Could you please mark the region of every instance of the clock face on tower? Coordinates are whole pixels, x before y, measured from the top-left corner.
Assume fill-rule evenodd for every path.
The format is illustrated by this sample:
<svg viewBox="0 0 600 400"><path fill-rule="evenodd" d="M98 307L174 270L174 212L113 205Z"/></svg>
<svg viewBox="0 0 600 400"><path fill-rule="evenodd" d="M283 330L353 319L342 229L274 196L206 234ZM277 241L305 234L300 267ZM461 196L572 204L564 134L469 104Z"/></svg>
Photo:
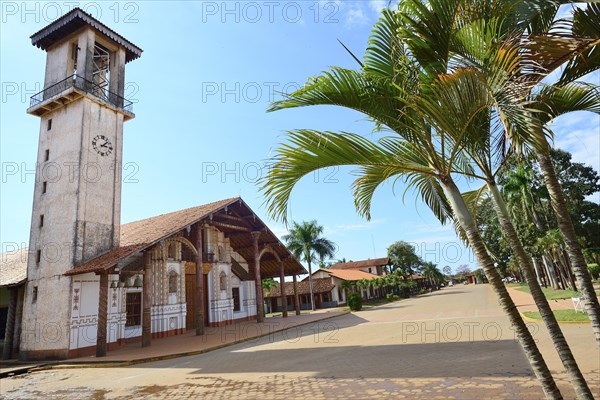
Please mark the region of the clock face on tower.
<svg viewBox="0 0 600 400"><path fill-rule="evenodd" d="M112 144L106 136L102 135L96 135L92 141L92 145L95 151L101 156L107 156L111 153L113 149Z"/></svg>

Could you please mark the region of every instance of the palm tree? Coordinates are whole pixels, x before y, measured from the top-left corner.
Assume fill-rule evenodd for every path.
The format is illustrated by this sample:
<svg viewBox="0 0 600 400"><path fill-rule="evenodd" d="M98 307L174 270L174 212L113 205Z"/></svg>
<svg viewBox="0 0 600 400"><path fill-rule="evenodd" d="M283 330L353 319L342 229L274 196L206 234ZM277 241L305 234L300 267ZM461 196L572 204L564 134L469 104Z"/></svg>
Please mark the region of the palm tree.
<svg viewBox="0 0 600 400"><path fill-rule="evenodd" d="M486 15L485 9L483 14L473 13L484 18L469 20L459 27L460 33L454 37L452 45L455 51L452 63L459 64L457 56L463 57L465 64L478 67L487 83L490 95L497 103L490 108L498 114L486 113L474 114L472 127L491 133L477 136L464 134L470 127L464 126L464 132L459 131L462 137L454 137L455 141L464 143L463 149L467 151L481 172L494 201L503 233L507 238L522 268L534 298L544 319L563 364L567 370L579 398L590 398L592 394L580 371L553 313L538 283L532 262L526 254L510 219L503 199L495 181L496 174L503 161L494 170L494 153L492 149L494 142L502 144L504 134L512 139L515 151L522 151L521 146L528 142L537 151L539 142L545 141L545 135L527 135L528 132L539 132L544 125L561 113L578 110L600 111L596 88L583 85L570 85L566 88L556 88L546 85L539 91L531 110L544 110L543 117L534 118L517 111L519 102L518 92L531 93L531 83L512 85L497 85L499 76L515 76L511 83L523 81L538 81L545 75L540 71L527 72L524 66L527 56L523 56L522 40L515 41L515 30L505 31L503 23L495 24L497 15ZM414 38L412 47L420 51L437 49L422 43L422 37L435 38L436 33L423 35L424 29L434 26L428 22L437 22L436 18L409 19L407 33ZM529 39L530 50L540 50L535 41L554 40L554 35L541 36L550 29L540 31L534 18L529 17L528 24L536 23L534 40ZM555 3L552 7L542 4L542 11L553 17L559 7ZM502 133L494 138L494 120L501 121ZM420 2L416 2L414 14L426 15ZM557 107L547 101L553 97L563 101ZM531 212L537 227L541 224L532 205ZM424 54L421 58L427 59L438 52ZM508 66L519 66L526 71L512 69ZM472 40L477 33L483 33L482 37ZM480 195L480 191L475 193L475 199Z"/></svg>
<svg viewBox="0 0 600 400"><path fill-rule="evenodd" d="M496 132L491 128L493 119L490 113L486 113L478 124L475 117L472 125L474 132L468 135L469 141L462 148L478 168L478 172L473 176L485 181L486 185L482 188L463 195L475 215L476 208L486 189L491 194L502 232L507 239L518 261L518 269L523 272L535 302L550 333L554 344L562 362L569 374L576 391L582 397L591 396L591 392L577 364L548 302L540 287L534 267L519 238L512 222L505 202L496 182L496 176L505 161L494 157L493 142L501 142L497 135L505 132ZM533 198L526 193L525 185L520 185L521 195L527 199L525 211L529 210ZM451 137L456 141L461 138ZM466 127L465 131L471 128Z"/></svg>
<svg viewBox="0 0 600 400"><path fill-rule="evenodd" d="M274 103L271 110L321 104L338 105L358 110L373 119L378 129L392 131L396 136L381 138L375 143L358 135L302 130L289 132L289 142L280 147L262 187L267 198L268 210L272 216L285 220L291 191L301 177L315 170L330 166L359 165L359 176L354 185L355 202L359 213L369 218L371 200L376 187L390 178L407 180L409 188L415 188L437 217L443 222L453 218L459 223L474 252L500 299L500 303L515 327L518 337L547 396L551 398L562 398L542 357L500 278L493 261L487 252L470 211L452 177L455 170L469 171L468 160L462 156L460 142L453 141L451 137L461 137L461 126L483 107L492 107L481 91L473 91L474 97L464 97L459 88L477 87L486 81L467 68L445 76L449 55L432 57L435 61L417 64L419 48L413 49L409 57L405 37L395 34L404 26L394 13L385 11L375 28L360 72L337 67L312 80L303 88L282 101ZM429 2L432 10L418 2L412 2L415 12L430 18L449 17L450 23L458 18L459 10L446 8L449 2ZM443 42L451 29L436 30ZM447 42L438 47L448 50ZM440 62L445 63L445 68L440 68ZM499 82L500 87L507 82Z"/></svg>
<svg viewBox="0 0 600 400"><path fill-rule="evenodd" d="M365 290L365 296L367 300L368 298L368 289L371 285L371 282L368 280L364 278L361 279L357 281L356 282L356 286L359 291L362 297L363 290Z"/></svg>
<svg viewBox="0 0 600 400"><path fill-rule="evenodd" d="M304 221L300 224L293 222L292 227L287 235L284 235L283 238L288 248L296 258L300 259L307 263L308 267L311 308L314 312L315 308L313 289L311 263L315 261L321 260L327 257L333 257L335 254L335 244L322 236L323 232L323 227L314 220L312 221Z"/></svg>
<svg viewBox="0 0 600 400"><path fill-rule="evenodd" d="M443 278L442 274L437 267L437 265L432 262L425 262L423 265L423 276L428 280L431 287L436 288Z"/></svg>
<svg viewBox="0 0 600 400"><path fill-rule="evenodd" d="M518 78L523 77L519 71L526 70L532 71L538 77L530 80L528 89L522 92L522 96L535 111L545 111L541 113L535 112L533 116L539 119L538 124L523 132L523 138L534 144L533 148L538 160L557 220L559 229L564 238L565 246L581 292L585 306L591 321L597 344L600 346L600 307L584 257L550 155L551 147L542 129L549 121L566 112L572 111L575 104L587 103L597 114L600 110L597 89L586 84L576 83L576 80L600 68L600 4L588 3L587 8L574 10L572 25L564 24L565 20L555 21L557 11L562 1L547 1L538 5L541 11L538 15L543 17L532 18L523 14L514 20L520 21L520 34L519 49L526 54L522 62L515 64L512 69ZM562 69L557 82L551 86L540 85L541 80L560 68ZM537 32L548 32L552 29L554 34L542 37ZM516 8L522 11L528 7Z"/></svg>
<svg viewBox="0 0 600 400"><path fill-rule="evenodd" d="M502 188L502 192L508 203L516 206L519 210L512 213L513 215L517 213L532 221L538 230L543 230L542 222L537 210L535 198L531 190L531 171L525 169L523 165L519 164L516 169L507 173L508 177Z"/></svg>

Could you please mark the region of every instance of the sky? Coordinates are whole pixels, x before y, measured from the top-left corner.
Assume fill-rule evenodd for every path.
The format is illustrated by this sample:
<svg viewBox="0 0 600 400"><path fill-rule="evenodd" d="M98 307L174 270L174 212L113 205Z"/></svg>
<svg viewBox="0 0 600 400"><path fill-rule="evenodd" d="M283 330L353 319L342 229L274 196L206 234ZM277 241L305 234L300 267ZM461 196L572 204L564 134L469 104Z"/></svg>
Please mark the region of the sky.
<svg viewBox="0 0 600 400"><path fill-rule="evenodd" d="M0 252L28 245L39 127L39 118L25 114L31 96L42 89L46 52L32 46L28 37L77 5L143 49L142 57L126 65L126 97L134 102L135 118L124 125L122 208L122 223L240 195L279 237L287 232L285 225L268 217L255 181L266 173L266 163L288 130L301 128L353 132L372 137L372 125L361 113L334 107L315 107L266 113L269 104L331 66L355 68L356 63L337 41L341 40L354 54L363 55L371 29L385 1L237 1L1 2L0 46L0 81L2 85L0 109L0 154L2 169L0 200ZM374 197L371 222L357 215L352 198L352 168L324 170L304 178L294 190L291 199L291 221L317 220L325 229L325 236L337 244L336 259L357 260L387 256L386 248L398 239L412 243L423 259L454 268L464 263L476 268L475 256L458 241L452 226L441 226L413 192L404 193L404 184L383 184ZM554 121L555 145L573 153L574 160L600 169L600 118L586 113L574 113ZM600 74L593 75L591 81L600 85ZM460 188L471 187L463 181ZM599 193L592 200L600 201Z"/></svg>

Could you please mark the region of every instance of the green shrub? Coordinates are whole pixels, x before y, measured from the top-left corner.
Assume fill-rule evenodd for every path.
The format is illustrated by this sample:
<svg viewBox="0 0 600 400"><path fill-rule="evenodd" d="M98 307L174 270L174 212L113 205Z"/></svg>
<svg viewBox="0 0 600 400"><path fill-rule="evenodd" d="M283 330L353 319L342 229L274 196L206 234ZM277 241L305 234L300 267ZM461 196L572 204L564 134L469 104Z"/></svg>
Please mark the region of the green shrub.
<svg viewBox="0 0 600 400"><path fill-rule="evenodd" d="M387 295L386 293L386 300L389 302L393 301L393 295L388 293Z"/></svg>
<svg viewBox="0 0 600 400"><path fill-rule="evenodd" d="M395 294L393 295L392 296L392 300L396 301L399 300L399 295Z"/></svg>
<svg viewBox="0 0 600 400"><path fill-rule="evenodd" d="M420 289L418 293L419 295L420 293L420 295L429 293L430 292L426 289Z"/></svg>
<svg viewBox="0 0 600 400"><path fill-rule="evenodd" d="M348 305L351 311L360 311L362 308L362 297L357 293L351 293L348 297Z"/></svg>
<svg viewBox="0 0 600 400"><path fill-rule="evenodd" d="M588 269L593 279L598 279L600 276L600 265L596 263L592 263L594 264L588 264Z"/></svg>

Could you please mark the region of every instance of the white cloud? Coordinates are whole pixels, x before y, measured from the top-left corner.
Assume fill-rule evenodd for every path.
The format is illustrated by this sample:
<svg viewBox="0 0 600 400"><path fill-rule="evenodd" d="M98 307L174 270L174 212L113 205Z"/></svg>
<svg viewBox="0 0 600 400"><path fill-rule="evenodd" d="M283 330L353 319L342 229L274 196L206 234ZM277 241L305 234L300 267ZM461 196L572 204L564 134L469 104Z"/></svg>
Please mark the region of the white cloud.
<svg viewBox="0 0 600 400"><path fill-rule="evenodd" d="M341 224L330 226L325 226L324 229L326 235L331 235L342 234L347 232L351 232L371 229L385 222L385 219L377 219L369 222L352 224Z"/></svg>
<svg viewBox="0 0 600 400"><path fill-rule="evenodd" d="M369 6L373 11L377 13L381 12L381 10L387 7L388 2L384 0L370 0L369 2Z"/></svg>
<svg viewBox="0 0 600 400"><path fill-rule="evenodd" d="M554 140L555 147L568 151L573 154L573 161L593 166L596 170L600 170L600 116L585 112L575 112L558 118L551 126L555 135Z"/></svg>
<svg viewBox="0 0 600 400"><path fill-rule="evenodd" d="M269 227L272 232L281 240L282 236L288 234L288 230L285 226L279 225L274 225L270 224Z"/></svg>
<svg viewBox="0 0 600 400"><path fill-rule="evenodd" d="M349 25L363 25L369 22L369 18L366 14L361 5L354 6L354 5L349 8L347 12L346 23Z"/></svg>

